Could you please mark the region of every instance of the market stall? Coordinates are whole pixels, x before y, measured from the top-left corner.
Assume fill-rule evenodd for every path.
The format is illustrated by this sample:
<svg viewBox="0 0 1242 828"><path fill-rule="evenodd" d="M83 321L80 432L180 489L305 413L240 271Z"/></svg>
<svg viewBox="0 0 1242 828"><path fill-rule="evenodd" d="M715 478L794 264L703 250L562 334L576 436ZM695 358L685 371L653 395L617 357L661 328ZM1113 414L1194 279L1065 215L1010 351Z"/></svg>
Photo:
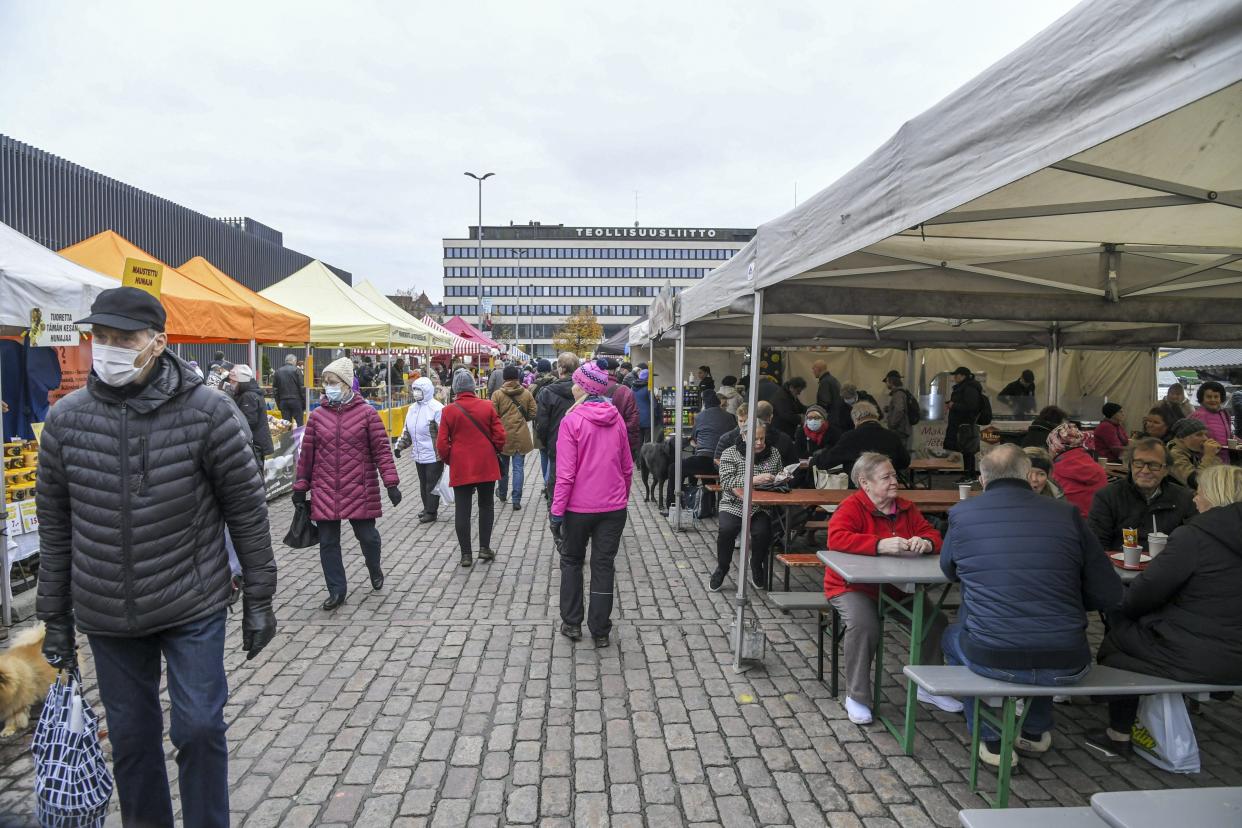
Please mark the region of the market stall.
<svg viewBox="0 0 1242 828"><path fill-rule="evenodd" d="M1242 145L1242 6L1222 0L1188 4L1164 0L1141 5L1109 1L1080 5L1000 62L914 120L844 177L788 213L760 226L754 239L726 264L680 295L676 324L678 346L749 343L752 355L765 345L903 347L907 352L930 347L1035 348L1047 351L1051 393L1058 394L1066 349L1154 350L1162 344L1208 345L1242 338L1242 174L1237 147ZM739 587L734 661L739 667L746 594L744 581ZM1149 375L1132 378L1154 400L1155 366ZM743 526L742 569L750 553L748 526ZM743 515L750 512L751 486L746 484Z"/></svg>
<svg viewBox="0 0 1242 828"><path fill-rule="evenodd" d="M4 538L0 550L0 615L6 627L12 622L10 573L14 563L38 553L38 521L33 493L37 478L37 437L48 406L59 396L84 384L90 363L89 346L84 344L73 321L88 315L95 296L115 283L52 252L7 225L0 223L0 338L0 395L8 409L3 418L4 479L0 487L6 512Z"/></svg>

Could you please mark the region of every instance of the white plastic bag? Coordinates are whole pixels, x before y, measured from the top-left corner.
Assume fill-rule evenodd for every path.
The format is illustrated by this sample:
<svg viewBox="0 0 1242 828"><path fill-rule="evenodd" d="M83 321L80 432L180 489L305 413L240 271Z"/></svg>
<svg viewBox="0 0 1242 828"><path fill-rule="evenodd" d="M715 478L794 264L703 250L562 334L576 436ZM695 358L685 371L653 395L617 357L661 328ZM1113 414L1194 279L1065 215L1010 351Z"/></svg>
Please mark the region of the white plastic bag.
<svg viewBox="0 0 1242 828"><path fill-rule="evenodd" d="M1144 696L1141 700L1136 723L1132 727L1132 741L1134 750L1142 757L1160 769L1175 773L1198 773L1200 769L1200 758L1194 729L1182 695L1177 692Z"/></svg>
<svg viewBox="0 0 1242 828"><path fill-rule="evenodd" d="M441 474L434 491L444 503L449 504L454 503L454 491L449 484L449 467L446 463L443 467Z"/></svg>

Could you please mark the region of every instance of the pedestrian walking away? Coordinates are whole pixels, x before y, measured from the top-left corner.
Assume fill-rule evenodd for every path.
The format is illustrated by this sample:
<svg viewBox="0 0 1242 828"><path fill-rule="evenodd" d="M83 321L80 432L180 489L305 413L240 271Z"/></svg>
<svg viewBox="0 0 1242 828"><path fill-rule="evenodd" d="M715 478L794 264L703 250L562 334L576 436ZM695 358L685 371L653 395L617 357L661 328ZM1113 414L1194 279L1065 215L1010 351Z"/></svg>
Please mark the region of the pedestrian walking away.
<svg viewBox="0 0 1242 828"><path fill-rule="evenodd" d="M277 581L262 480L251 446L251 435L237 407L222 394L209 390L196 372L167 349L164 309L156 298L136 288L122 287L100 292L83 324L92 325L92 371L85 386L60 400L48 413L40 443L37 494L40 542L37 616L47 624L43 652L51 665L68 670L76 665L75 627L87 635L106 718L123 825L173 826L174 814L166 768L161 697L161 658L166 665L182 823L189 828L223 828L229 824L228 754L224 708L228 695L224 662L226 611L231 591L223 528L229 528L243 571L242 645L251 660L272 640L277 626L271 603Z"/></svg>
<svg viewBox="0 0 1242 828"><path fill-rule="evenodd" d="M307 421L298 460L293 496L294 503L305 503L309 491L311 519L319 526L320 558L328 595L321 609L333 611L346 601L348 586L340 543L341 521L348 520L360 544L373 591L380 591L384 583L381 555L381 538L374 522L383 514L380 496L380 477L393 507L400 504L402 496L388 435L379 415L358 393L352 392L353 366L349 358L341 358L327 365L322 373L323 397Z"/></svg>
<svg viewBox="0 0 1242 828"><path fill-rule="evenodd" d="M554 493L556 477L555 468L557 441L560 426L564 417L575 401L572 392L572 376L579 366L579 358L571 352L564 352L559 355L557 362L557 373L559 378L542 389L537 396L537 410L535 424L535 432L546 448L549 461L546 477L545 494L550 504Z"/></svg>
<svg viewBox="0 0 1242 828"><path fill-rule="evenodd" d="M572 391L576 401L561 423L558 440L556 470L557 478L550 519L553 535L561 539L560 550L561 585L560 592L561 633L572 640L580 640L583 617L583 568L589 542L591 553L591 590L587 624L596 647L607 647L610 643L615 561L626 519L633 464L625 420L606 395L610 382L607 372L589 361L574 371Z"/></svg>
<svg viewBox="0 0 1242 828"><path fill-rule="evenodd" d="M495 554L491 547L491 536L494 520L495 485L502 475L498 453L505 445L507 434L492 402L477 397L475 380L466 370L457 370L452 381L454 401L442 411L436 445L438 454L449 470L449 484L454 489L455 527L460 549L461 567L470 567L474 561L471 534L472 505L476 494L479 506L479 561L494 561Z"/></svg>
<svg viewBox="0 0 1242 828"><path fill-rule="evenodd" d="M443 464L436 453L436 439L444 405L434 397L433 381L427 377L420 377L413 382L411 389L411 405L406 418L404 429L394 452L395 456L399 458L404 450L411 447L419 480L420 494L423 508L418 517L421 524L437 521L440 499L435 490L443 471Z"/></svg>
<svg viewBox="0 0 1242 828"><path fill-rule="evenodd" d="M491 400L502 423L506 436L505 444L499 456L501 467L498 496L501 501L505 500L512 471L512 508L520 511L524 477L526 456L533 450L533 442L529 423L536 417L536 403L530 390L523 386L520 379L520 369L513 364L504 369L504 381L499 389L491 395Z"/></svg>
<svg viewBox="0 0 1242 828"><path fill-rule="evenodd" d="M274 372L273 379L273 390L277 405L283 418L292 422L299 427L303 425L305 413L305 389L303 373L297 368L297 357L291 354L285 357L285 364Z"/></svg>

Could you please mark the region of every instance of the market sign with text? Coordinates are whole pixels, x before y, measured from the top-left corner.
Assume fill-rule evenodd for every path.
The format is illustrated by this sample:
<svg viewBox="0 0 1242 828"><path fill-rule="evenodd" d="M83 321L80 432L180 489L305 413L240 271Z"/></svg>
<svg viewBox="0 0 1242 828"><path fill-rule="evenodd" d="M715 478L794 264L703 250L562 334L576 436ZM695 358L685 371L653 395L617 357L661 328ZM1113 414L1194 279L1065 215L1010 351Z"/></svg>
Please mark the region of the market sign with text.
<svg viewBox="0 0 1242 828"><path fill-rule="evenodd" d="M80 333L74 322L76 314L66 309L58 308L32 308L30 317L29 340L32 347L46 347L77 346L80 341Z"/></svg>
<svg viewBox="0 0 1242 828"><path fill-rule="evenodd" d="M162 286L163 268L161 264L126 257L122 281L123 286L134 287L145 291L160 300Z"/></svg>

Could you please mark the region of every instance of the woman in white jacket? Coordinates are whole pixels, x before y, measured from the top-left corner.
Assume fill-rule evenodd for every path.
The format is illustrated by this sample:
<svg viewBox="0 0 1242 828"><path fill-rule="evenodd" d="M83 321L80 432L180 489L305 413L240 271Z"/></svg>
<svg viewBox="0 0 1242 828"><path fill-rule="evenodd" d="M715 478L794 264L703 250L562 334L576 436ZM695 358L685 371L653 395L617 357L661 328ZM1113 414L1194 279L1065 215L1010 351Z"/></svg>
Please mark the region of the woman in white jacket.
<svg viewBox="0 0 1242 828"><path fill-rule="evenodd" d="M398 458L406 448L412 447L418 475L423 509L419 516L420 523L436 522L440 497L434 493L444 467L436 453L436 438L444 405L435 398L433 384L428 377L420 377L411 384L411 403L406 416L405 426L394 453Z"/></svg>

